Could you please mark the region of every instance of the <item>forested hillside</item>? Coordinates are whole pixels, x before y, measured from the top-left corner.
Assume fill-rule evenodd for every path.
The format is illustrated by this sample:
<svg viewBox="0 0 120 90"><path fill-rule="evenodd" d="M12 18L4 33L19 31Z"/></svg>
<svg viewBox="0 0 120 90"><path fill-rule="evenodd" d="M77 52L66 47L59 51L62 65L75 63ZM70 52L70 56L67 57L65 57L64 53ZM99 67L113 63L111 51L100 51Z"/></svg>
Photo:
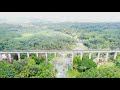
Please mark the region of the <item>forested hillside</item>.
<svg viewBox="0 0 120 90"><path fill-rule="evenodd" d="M33 22L25 23L1 23L0 26L0 51L21 50L74 50L89 49L108 50L116 50L120 48L120 23L90 23L60 22L62 23L45 22L31 21ZM18 60L18 56L10 54L14 57L10 59L12 60L10 63L9 59L1 59L6 54L2 54L0 57L0 78L58 78L62 77L67 78L120 78L120 55L118 52L117 58L113 60L113 54L115 53L110 53L109 56L108 61L104 61L106 53L101 54L101 58L97 58L97 52L96 54L92 54L92 59L89 59L88 53L87 53L83 55L83 59L81 59L80 55L76 54L73 57L73 59L71 59L70 55L62 55L58 54L54 55L54 53L50 54L48 54L47 58L49 59L47 60L45 55L40 53L37 57L35 54L30 54L30 58L25 54L22 53L21 56L20 60Z"/></svg>
<svg viewBox="0 0 120 90"><path fill-rule="evenodd" d="M73 50L77 43L81 42L89 49L119 49L120 47L120 23L75 23L69 22L59 23L41 22L29 22L31 23L15 24L1 23L0 26L0 50L4 51L5 50Z"/></svg>

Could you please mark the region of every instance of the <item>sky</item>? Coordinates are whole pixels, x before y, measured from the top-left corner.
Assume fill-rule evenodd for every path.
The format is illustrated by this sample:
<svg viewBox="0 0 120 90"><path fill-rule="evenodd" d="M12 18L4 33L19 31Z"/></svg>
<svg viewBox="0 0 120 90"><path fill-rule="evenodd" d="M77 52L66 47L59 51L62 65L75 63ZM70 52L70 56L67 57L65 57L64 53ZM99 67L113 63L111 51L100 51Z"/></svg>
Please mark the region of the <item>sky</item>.
<svg viewBox="0 0 120 90"><path fill-rule="evenodd" d="M56 21L63 22L120 22L120 12L0 12L0 19L3 20L1 19L6 19L11 22L16 22L20 21L22 22L27 21L27 20L32 18L37 19L51 21L53 21L58 22Z"/></svg>

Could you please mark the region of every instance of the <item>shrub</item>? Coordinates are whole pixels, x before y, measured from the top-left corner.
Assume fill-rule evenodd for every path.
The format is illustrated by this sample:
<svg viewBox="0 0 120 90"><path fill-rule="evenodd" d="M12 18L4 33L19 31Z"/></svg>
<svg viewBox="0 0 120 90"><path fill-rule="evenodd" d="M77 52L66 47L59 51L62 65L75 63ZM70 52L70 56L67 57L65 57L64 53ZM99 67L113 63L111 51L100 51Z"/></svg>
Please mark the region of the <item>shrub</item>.
<svg viewBox="0 0 120 90"><path fill-rule="evenodd" d="M20 59L22 60L18 60L18 63L22 65L23 67L28 65L28 60L24 59Z"/></svg>
<svg viewBox="0 0 120 90"><path fill-rule="evenodd" d="M52 65L48 63L49 64L42 63L36 67L38 67L38 72L35 77L40 78L51 78L55 77L55 72L53 68L53 65Z"/></svg>
<svg viewBox="0 0 120 90"><path fill-rule="evenodd" d="M33 58L36 64L41 64L39 63L43 62L43 59L39 57L34 56L33 55L32 60Z"/></svg>
<svg viewBox="0 0 120 90"><path fill-rule="evenodd" d="M28 66L31 66L36 65L35 60L31 58L29 58L28 61Z"/></svg>
<svg viewBox="0 0 120 90"><path fill-rule="evenodd" d="M24 59L28 56L26 54L21 54L21 59Z"/></svg>
<svg viewBox="0 0 120 90"><path fill-rule="evenodd" d="M17 62L19 61L13 61L13 66L17 74L19 74L24 68L25 67L21 64Z"/></svg>
<svg viewBox="0 0 120 90"><path fill-rule="evenodd" d="M117 67L120 67L120 59L116 59L118 60L115 60L115 63Z"/></svg>
<svg viewBox="0 0 120 90"><path fill-rule="evenodd" d="M107 68L115 67L115 63L111 62L106 62L108 63L101 62L103 63L99 63L97 66L97 68L104 68L102 69Z"/></svg>
<svg viewBox="0 0 120 90"><path fill-rule="evenodd" d="M30 73L30 77L33 76L35 76L38 72L39 70L37 66L35 65L33 66L32 66L28 68Z"/></svg>
<svg viewBox="0 0 120 90"><path fill-rule="evenodd" d="M77 78L81 75L80 74L77 70L68 70L66 75L68 79L69 78Z"/></svg>
<svg viewBox="0 0 120 90"><path fill-rule="evenodd" d="M24 70L22 70L19 74L14 77L16 78L29 78L30 74L28 67L25 67Z"/></svg>
<svg viewBox="0 0 120 90"><path fill-rule="evenodd" d="M92 68L84 72L81 72L80 74L80 78L120 78L120 69L119 69L115 67L111 67L107 68Z"/></svg>
<svg viewBox="0 0 120 90"><path fill-rule="evenodd" d="M80 71L84 71L91 68L96 67L97 67L97 65L94 61L90 60L82 60L79 65L78 70Z"/></svg>
<svg viewBox="0 0 120 90"><path fill-rule="evenodd" d="M73 68L76 69L77 69L81 61L82 61L79 56L75 55L77 56L74 56L73 64Z"/></svg>
<svg viewBox="0 0 120 90"><path fill-rule="evenodd" d="M82 71L84 71L93 67L96 67L97 65L93 60L87 59L89 58L85 56L88 54L85 54L83 60L81 60L79 56L75 56L74 58L73 65L74 69L76 69L81 72Z"/></svg>
<svg viewBox="0 0 120 90"><path fill-rule="evenodd" d="M6 61L0 61L0 78L13 78L16 73L15 74L15 70L13 66L11 65L13 64L11 64Z"/></svg>

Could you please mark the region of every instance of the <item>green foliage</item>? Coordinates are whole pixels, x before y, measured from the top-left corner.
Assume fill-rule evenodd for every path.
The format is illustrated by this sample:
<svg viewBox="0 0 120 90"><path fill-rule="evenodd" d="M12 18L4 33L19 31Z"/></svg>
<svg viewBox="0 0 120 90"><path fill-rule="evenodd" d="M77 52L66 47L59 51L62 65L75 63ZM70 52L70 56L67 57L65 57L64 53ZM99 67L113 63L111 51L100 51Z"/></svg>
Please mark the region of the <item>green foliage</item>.
<svg viewBox="0 0 120 90"><path fill-rule="evenodd" d="M0 61L0 78L13 78L16 73L15 74L15 70L11 64L5 61Z"/></svg>
<svg viewBox="0 0 120 90"><path fill-rule="evenodd" d="M24 59L28 56L26 54L21 54L21 59Z"/></svg>
<svg viewBox="0 0 120 90"><path fill-rule="evenodd" d="M42 61L42 62L38 60L37 62L37 59L39 58L34 57L34 59L30 58L27 58L27 60L23 60L23 59L16 61L15 60L11 63L9 63L6 61L0 61L0 78L54 78L56 73L55 72L53 68L53 65L49 63L46 64L46 63Z"/></svg>
<svg viewBox="0 0 120 90"><path fill-rule="evenodd" d="M32 66L36 64L34 59L30 58L28 58L28 66Z"/></svg>
<svg viewBox="0 0 120 90"><path fill-rule="evenodd" d="M77 78L81 75L80 74L77 70L68 70L67 72L67 76L66 74L67 78Z"/></svg>
<svg viewBox="0 0 120 90"><path fill-rule="evenodd" d="M19 74L14 77L16 78L29 78L30 73L28 67L25 67Z"/></svg>
<svg viewBox="0 0 120 90"><path fill-rule="evenodd" d="M35 56L32 56L32 60L33 58L36 64L40 64L41 62L45 61L44 58Z"/></svg>
<svg viewBox="0 0 120 90"><path fill-rule="evenodd" d="M39 71L38 72L35 77L34 75L34 77L41 78L54 78L55 76L55 71L53 70L53 66L51 64L47 64L47 66L45 63L41 63L41 64L37 66Z"/></svg>
<svg viewBox="0 0 120 90"><path fill-rule="evenodd" d="M19 61L18 59L18 63L22 65L23 67L28 65L28 60L24 59L20 59Z"/></svg>
<svg viewBox="0 0 120 90"><path fill-rule="evenodd" d="M17 74L18 74L24 69L24 65L23 65L20 63L16 61L13 61L13 68L15 69L16 73Z"/></svg>
<svg viewBox="0 0 120 90"><path fill-rule="evenodd" d="M97 65L94 61L90 60L83 60L80 62L80 66L85 66L89 69L93 67L97 67Z"/></svg>
<svg viewBox="0 0 120 90"><path fill-rule="evenodd" d="M120 69L119 69L116 67L111 67L107 68L92 68L88 70L85 72L81 72L81 73L79 77L80 78L120 78Z"/></svg>
<svg viewBox="0 0 120 90"><path fill-rule="evenodd" d="M74 69L76 69L81 72L94 67L97 67L97 64L92 60L88 59L88 56L84 55L83 60L81 60L79 56L75 56L74 59L73 64L74 62L73 66L74 64Z"/></svg>
<svg viewBox="0 0 120 90"><path fill-rule="evenodd" d="M52 49L56 50L68 50L72 49L72 46L75 45L76 41L74 37L76 37L80 40L82 40L82 43L90 49L116 49L120 48L120 28L120 24L118 23L67 23L50 23L46 24L37 22L36 23L32 22L34 23L30 23L34 26L28 26L24 27L21 25L5 24L7 23L1 24L0 25L0 50L27 50L31 49L36 50L48 50ZM22 56L22 60L25 56L25 55L20 55ZM36 27L37 25L37 29ZM43 28L44 27L46 28Z"/></svg>
<svg viewBox="0 0 120 90"><path fill-rule="evenodd" d="M79 56L75 55L77 56L74 56L73 64L73 68L77 69L81 61L82 61Z"/></svg>

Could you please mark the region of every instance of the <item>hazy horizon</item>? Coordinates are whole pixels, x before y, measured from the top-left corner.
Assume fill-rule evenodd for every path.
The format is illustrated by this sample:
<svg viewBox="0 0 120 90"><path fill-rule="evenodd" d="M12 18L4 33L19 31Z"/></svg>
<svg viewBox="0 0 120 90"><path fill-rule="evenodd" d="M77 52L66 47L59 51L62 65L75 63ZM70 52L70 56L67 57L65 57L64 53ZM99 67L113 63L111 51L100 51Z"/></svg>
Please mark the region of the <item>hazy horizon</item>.
<svg viewBox="0 0 120 90"><path fill-rule="evenodd" d="M90 22L94 23L103 22L120 22L120 12L0 12L0 18L2 23L3 20L3 23L6 19L7 22L15 22L13 23L22 22L30 22L31 20L38 21L36 20L40 21L44 21L59 22Z"/></svg>

